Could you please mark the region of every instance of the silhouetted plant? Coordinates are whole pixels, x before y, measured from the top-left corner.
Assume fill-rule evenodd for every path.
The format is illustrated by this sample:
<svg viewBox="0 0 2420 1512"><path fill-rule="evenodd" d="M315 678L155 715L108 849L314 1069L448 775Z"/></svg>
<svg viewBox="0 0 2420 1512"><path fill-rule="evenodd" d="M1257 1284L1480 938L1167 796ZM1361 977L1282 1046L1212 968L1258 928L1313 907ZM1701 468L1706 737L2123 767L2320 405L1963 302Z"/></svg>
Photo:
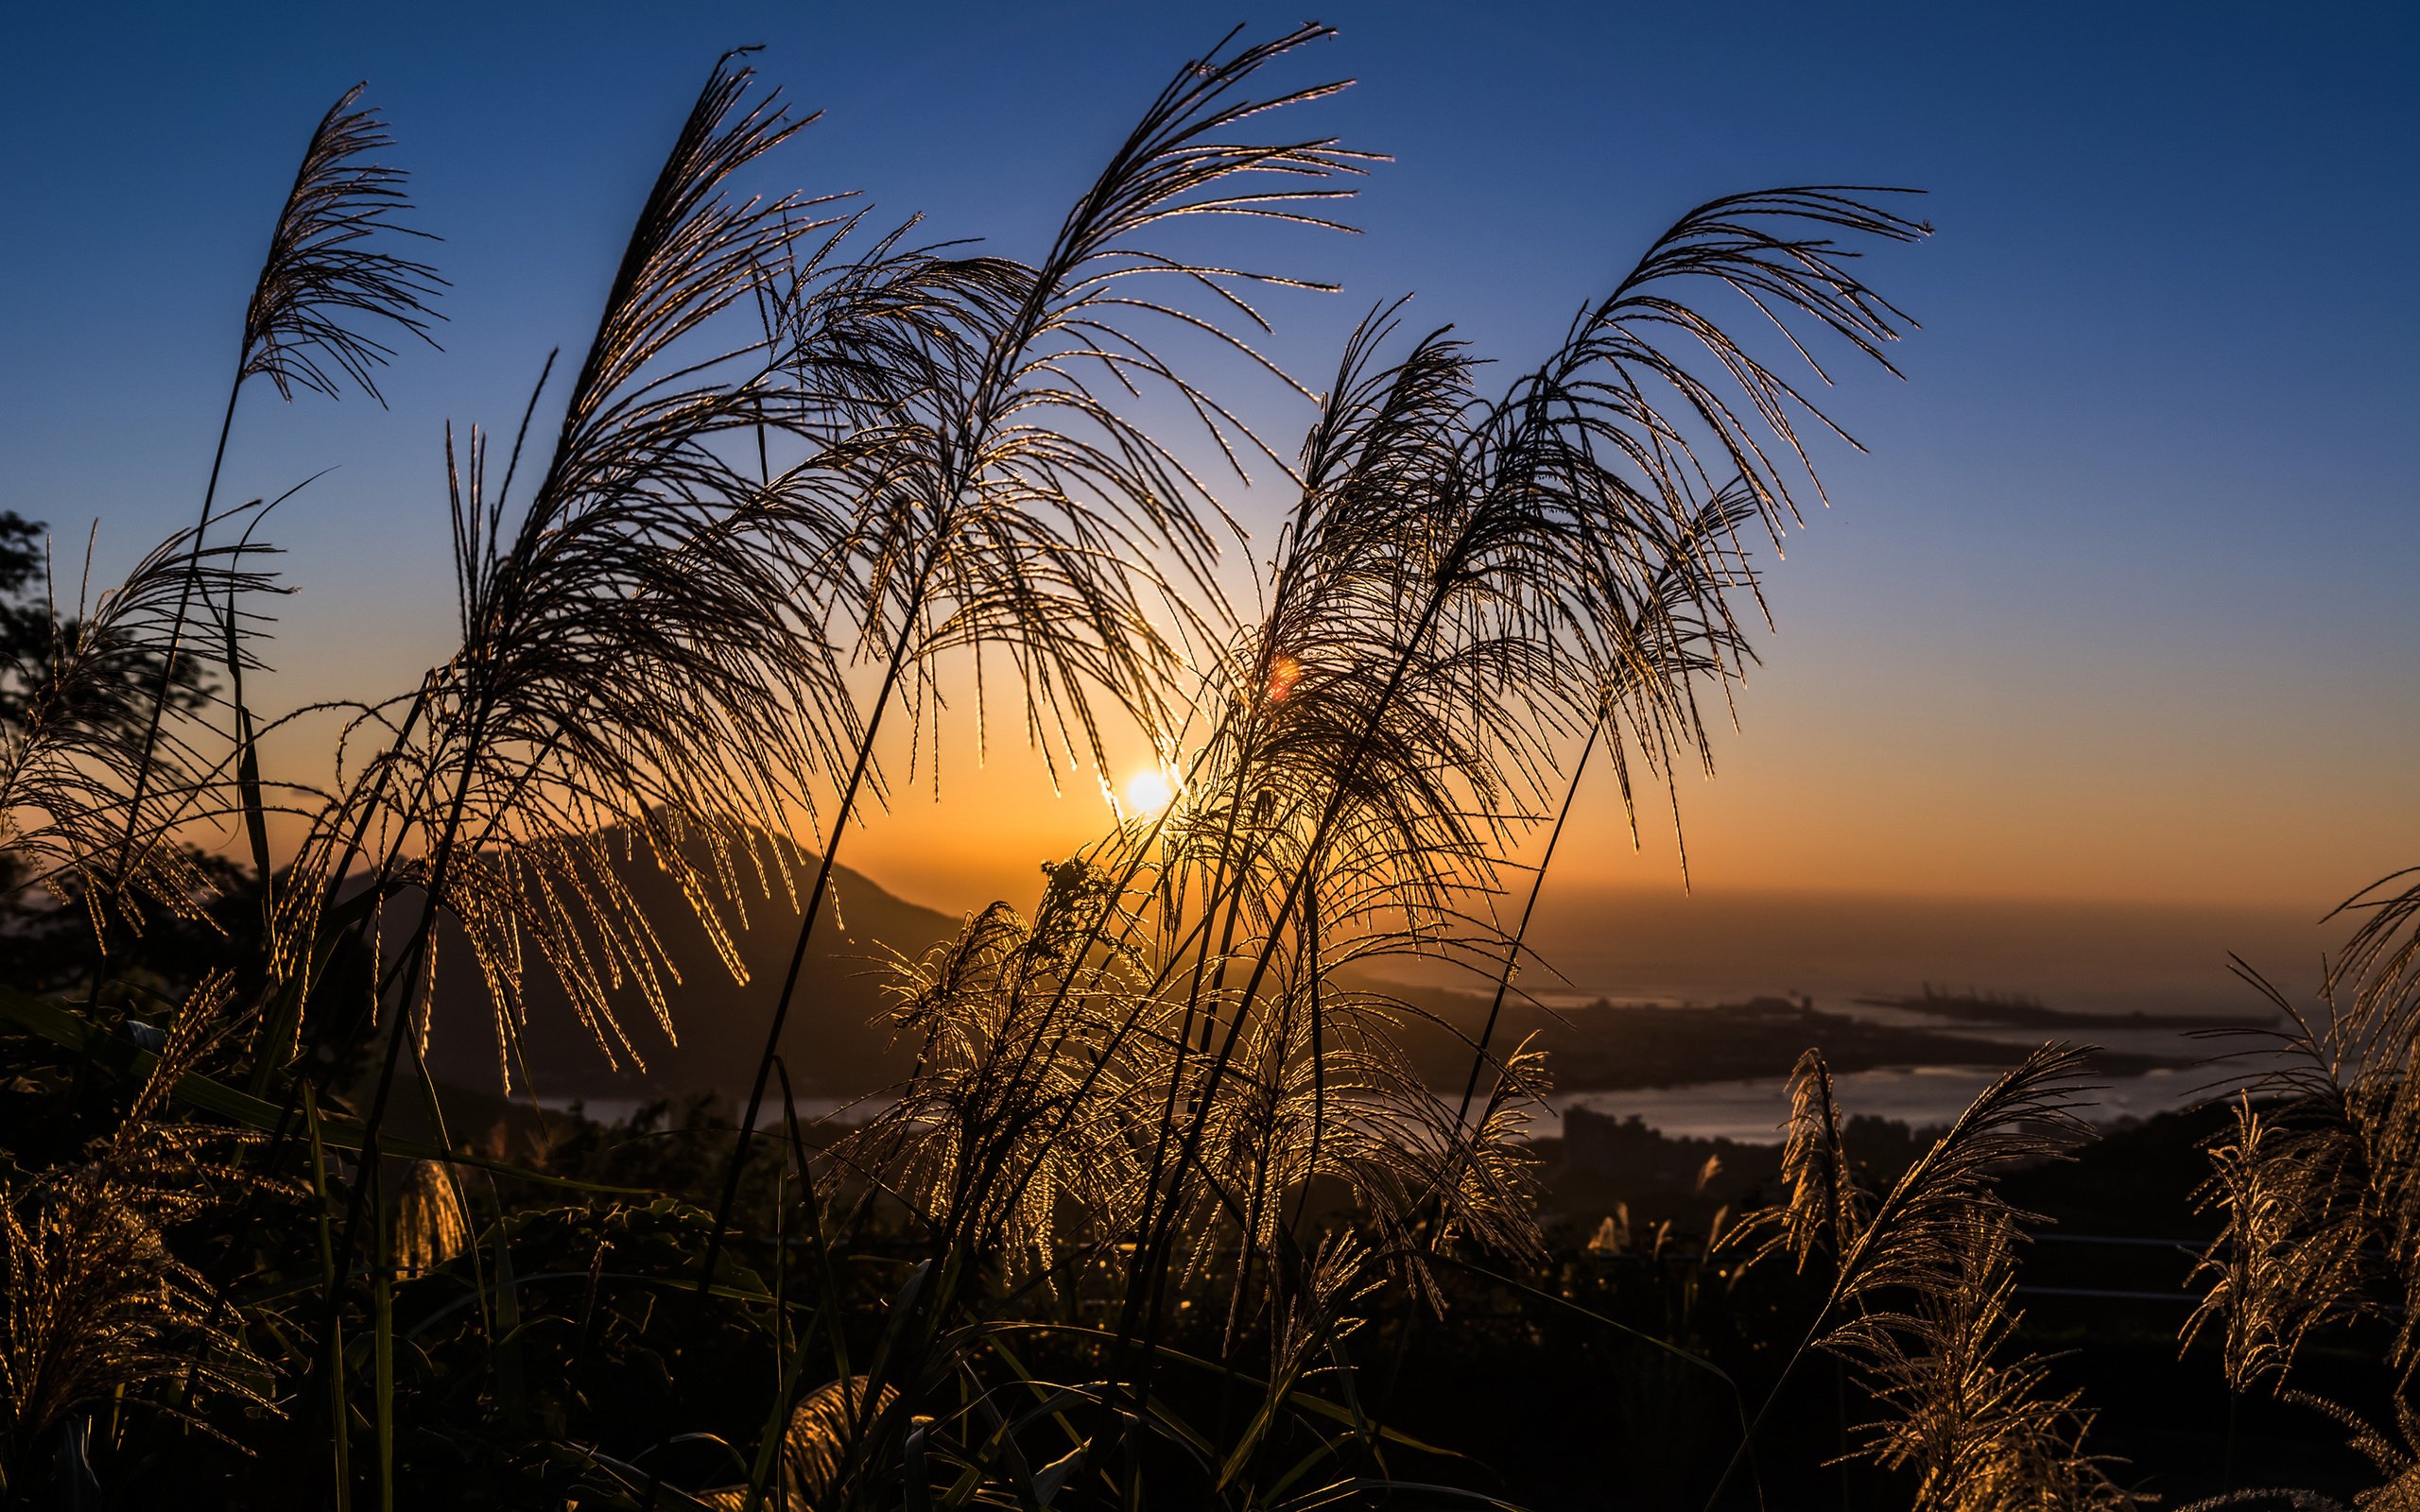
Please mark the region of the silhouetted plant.
<svg viewBox="0 0 2420 1512"><path fill-rule="evenodd" d="M1187 256L1171 238L1187 216L1320 225L1369 156L1268 122L1339 87L1264 88L1279 60L1328 34L1311 25L1258 44L1228 40L1172 76L1032 263L877 235L821 198L734 195L800 127L732 56L710 74L643 205L551 436L533 439L550 357L496 475L483 431L446 440L458 636L412 689L341 706L336 774L324 792L263 773L251 596L273 587L216 502L85 614L41 617L49 644L0 688L11 864L88 902L109 976L136 897L195 912L210 900L175 844L211 822L239 827L259 874L260 957L192 1000L155 1052L122 1014L7 991L0 1008L111 1098L157 1055L93 1158L9 1178L10 1472L117 1392L258 1447L309 1444L313 1488L389 1505L439 1486L544 1504L1302 1506L1413 1493L1401 1463L1443 1453L1387 1426L1360 1387L1354 1352L1387 1299L1443 1309L1445 1271L1532 1266L1545 1252L1526 1130L1550 1082L1535 1046L1497 1042L1547 871L1585 775L1610 767L1623 808L1710 757L1709 717L1748 666L1758 581L1746 536L1779 538L1817 486L1803 434L1832 423L1733 330L1743 316L1811 360L1823 336L1878 362L1907 321L1855 274L1860 245L1920 238L1885 191L1806 186L1715 200L1682 217L1540 363L1492 391L1471 350L1381 305L1352 335L1290 466L1244 426L1184 348L1257 361L1258 291L1303 281ZM2005 1078L1887 1190L1849 1170L1821 1059L1803 1062L1771 1246L1831 1279L1806 1343L1858 1362L1886 1411L1866 1451L1920 1473L1923 1506L2122 1505L2035 1360L2007 1360L2012 1221L1995 1177L2073 1138L2074 1053L2048 1047ZM1113 720L1137 725L1176 782L1175 800L1056 867L1030 915L997 902L894 976L894 1023L916 1066L858 1128L809 1136L776 1053L849 826L893 788L887 738L937 784L942 699L966 671L988 741L1003 691L1056 777L1103 765ZM614 1061L639 1059L632 997L672 1036L667 988L684 969L629 878L666 870L736 983L748 910L778 896L802 916L737 1127L648 1117L526 1150L473 1125L422 1061L442 951L473 958L510 1091L538 971ZM402 182L355 92L315 132L251 305L218 456L243 385L371 394L393 330L426 336L436 273L389 249ZM1219 491L1134 403L1149 391L1192 420L1238 475L1255 456L1296 490L1253 613L1221 596ZM1367 973L1402 955L1465 966L1492 991L1460 1087L1429 1087L1406 1046L1417 1006ZM272 871L266 824L281 809L306 821L292 863ZM2358 970L2404 982L2411 962L2380 947Z"/></svg>
<svg viewBox="0 0 2420 1512"><path fill-rule="evenodd" d="M170 1246L169 1232L193 1223L261 1177L236 1164L236 1148L258 1135L174 1118L172 1101L180 1080L200 1064L227 1029L228 984L220 977L203 985L181 1008L160 1040L147 1074L117 1127L80 1160L6 1185L0 1230L7 1251L5 1330L0 1332L0 1399L7 1416L0 1494L36 1496L44 1490L34 1461L45 1439L74 1415L111 1400L127 1400L211 1428L207 1399L222 1394L260 1411L273 1411L271 1371L237 1322L231 1325L202 1275ZM52 1486L49 1494L78 1495L76 1486Z"/></svg>
<svg viewBox="0 0 2420 1512"><path fill-rule="evenodd" d="M1863 1452L1888 1467L1915 1469L1919 1508L2120 1507L2134 1503L2078 1446L2090 1419L2077 1410L2077 1397L2044 1398L2047 1368L2037 1359L1996 1360L2014 1324L2010 1246L2021 1214L1999 1195L1996 1179L2014 1164L2058 1156L2090 1135L2074 1111L2086 1053L2073 1046L2046 1045L1988 1087L1886 1192L1863 1192L1843 1153L1830 1074L1820 1055L1808 1051L1792 1076L1791 1123L1783 1159L1788 1201L1744 1219L1730 1244L1764 1233L1759 1254L1789 1253L1803 1271L1812 1253L1828 1253L1831 1282L1799 1349L1789 1356L1747 1436L1751 1441L1806 1350L1820 1348L1855 1363L1891 1417L1871 1428ZM1723 1477L1725 1485L1749 1449L1745 1440Z"/></svg>
<svg viewBox="0 0 2420 1512"><path fill-rule="evenodd" d="M2222 1221L2195 1273L2206 1287L2182 1335L2187 1346L2213 1325L2221 1331L2221 1362L2231 1392L2243 1393L2262 1384L2321 1409L2355 1429L2353 1443L2389 1476L2389 1484L2355 1498L2359 1507L2409 1505L2416 1492L2410 1454L2344 1407L2286 1389L2313 1337L2347 1327L2383 1335L2383 1358L2395 1375L2391 1409L2410 1437L2412 1386L2420 1363L2420 888L2403 885L2409 872L2388 877L2342 904L2337 912L2367 915L2328 966L2316 1005L2302 1005L2238 959L2236 971L2285 1015L2283 1029L2247 1033L2274 1057L2236 1099L2231 1129L2207 1146L2213 1172L2200 1197Z"/></svg>

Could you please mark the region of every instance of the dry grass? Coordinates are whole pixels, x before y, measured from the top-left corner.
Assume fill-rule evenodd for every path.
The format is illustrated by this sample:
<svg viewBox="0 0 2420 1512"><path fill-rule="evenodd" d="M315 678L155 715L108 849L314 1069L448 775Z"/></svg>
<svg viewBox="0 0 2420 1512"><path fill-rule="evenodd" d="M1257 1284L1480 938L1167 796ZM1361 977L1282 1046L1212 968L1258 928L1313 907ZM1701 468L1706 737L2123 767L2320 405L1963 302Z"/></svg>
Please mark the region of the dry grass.
<svg viewBox="0 0 2420 1512"><path fill-rule="evenodd" d="M11 1459L19 1459L72 1416L118 1400L137 1402L208 1426L214 1392L271 1412L272 1370L218 1305L214 1287L170 1246L169 1235L263 1179L230 1160L235 1147L258 1137L176 1118L171 1105L177 1083L203 1061L226 1029L227 982L214 978L182 1005L123 1121L79 1160L9 1186L0 1223L7 1248L6 1331L0 1337L0 1396L6 1396Z"/></svg>
<svg viewBox="0 0 2420 1512"><path fill-rule="evenodd" d="M109 1123L88 1150L9 1179L6 1369L10 1475L39 1486L66 1437L137 1402L299 1457L280 1467L337 1504L399 1504L442 1461L584 1504L1305 1507L1378 1499L1426 1449L1381 1423L1355 1355L1372 1319L1447 1305L1447 1267L1533 1267L1545 1250L1526 1128L1550 1084L1537 1053L1495 1042L1551 850L1523 877L1524 846L1609 768L1626 812L1707 764L1762 612L1753 552L1820 495L1807 441L1834 425L1740 331L1768 327L1789 364L1832 348L1879 362L1909 322L1858 276L1862 248L1921 238L1889 191L1806 186L1717 199L1681 217L1544 357L1498 387L1461 341L1381 306L1353 333L1289 463L1201 375L1268 329L1258 292L1302 280L1192 255L1184 232L1204 218L1328 227L1370 156L1290 125L1335 84L1275 85L1326 32L1313 26L1253 45L1231 39L1172 75L1035 260L916 245L826 197L737 198L801 127L734 56L712 70L643 204L553 435L531 435L552 357L497 469L479 428L446 444L459 638L412 686L346 703L325 791L261 770L256 544L214 506L57 634L0 756L15 862L91 908L100 971L83 1002L6 999ZM1849 1361L1879 1415L1858 1445L1927 1508L2116 1508L2134 1500L2082 1444L2091 1415L2012 1342L2015 1223L1996 1178L2074 1143L2078 1053L2048 1046L1992 1088L1897 1181L1852 1170L1821 1058L1796 1076L1783 1203L1746 1230L1824 1288L1804 1346ZM1070 773L1101 768L1112 725L1140 728L1179 780L1177 800L1055 868L1031 912L994 903L924 959L896 962L894 1022L917 1064L878 1116L839 1139L756 1129L842 836L900 782L939 781L938 712L957 685ZM2339 969L2336 1013L2302 1027L2285 1105L2246 1106L2213 1194L2231 1223L2208 1299L2239 1384L2286 1373L2315 1329L2384 1320L2408 1374L2420 1286L2414 892L2389 898ZM677 961L629 877L668 871L738 989L737 931L769 895L805 904L737 1138L704 1142L652 1193L467 1151L420 1059L442 938L475 956L509 1085L539 971L612 1057L638 1058L619 1006L634 996L667 1032ZM428 335L437 274L396 249L404 183L355 92L315 131L252 298L227 414L251 379L328 397L372 387L389 337ZM180 844L235 826L262 868L259 953L185 1001L148 1075L120 1099L139 899L192 914L208 901ZM1231 522L1182 441L1137 420L1146 393L1191 417L1234 473L1280 474L1294 499L1249 611L1213 588ZM1461 964L1494 995L1458 1095L1427 1085L1405 1049L1415 1005L1371 988L1370 969L1404 956ZM265 819L281 809L308 829L289 865L269 873ZM389 1113L417 1098L435 1142L398 1139Z"/></svg>
<svg viewBox="0 0 2420 1512"><path fill-rule="evenodd" d="M2362 919L2342 951L2330 962L2315 1004L2300 1004L2239 961L2237 971L2282 1011L2288 1027L2256 1039L2276 1060L2236 1100L2232 1132L2210 1144L2211 1176L2201 1195L2223 1225L2197 1271L2204 1289L2184 1335L2187 1345L2208 1329L2219 1329L2228 1384L2239 1394L2266 1386L2332 1415L2353 1431L2352 1442L2389 1480L2355 1500L2360 1507L2411 1505L2415 1483L2410 1452L2347 1409L2286 1387L2316 1339L2375 1339L2396 1380L2386 1414L2411 1434L2412 1387L2420 1358L2420 891L2400 872L2358 894L2338 910Z"/></svg>

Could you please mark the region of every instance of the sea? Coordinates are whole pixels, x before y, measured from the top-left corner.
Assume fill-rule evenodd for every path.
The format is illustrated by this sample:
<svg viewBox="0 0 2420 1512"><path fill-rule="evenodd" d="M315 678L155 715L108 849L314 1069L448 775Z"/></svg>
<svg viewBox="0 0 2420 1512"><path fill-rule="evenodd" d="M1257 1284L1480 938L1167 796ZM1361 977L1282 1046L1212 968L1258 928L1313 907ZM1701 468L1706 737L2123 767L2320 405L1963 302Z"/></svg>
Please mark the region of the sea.
<svg viewBox="0 0 2420 1512"><path fill-rule="evenodd" d="M1984 1025L1952 1027L1931 1014L1849 1000L1815 1000L1817 1009L1875 1022L1924 1027L1965 1039L2031 1047L2052 1038L2187 1064L2153 1068L2139 1074L2105 1077L2077 1091L2074 1110L2087 1122L2105 1129L2229 1096L2278 1060L2258 1038L2197 1029L2186 1019L2173 1027L2116 1020L2108 1027L2063 1026L2051 1029ZM1784 1077L1739 1081L1713 1081L1647 1089L1559 1091L1548 1099L1554 1121L1572 1107L1617 1118L1634 1117L1669 1136L1778 1143L1789 1114L1789 1091ZM1952 1063L1876 1068L1834 1074L1836 1097L1844 1114L1876 1116L1921 1129L1945 1126L2009 1069L2003 1065ZM1533 1132L1553 1133L1555 1122L1542 1120Z"/></svg>
<svg viewBox="0 0 2420 1512"><path fill-rule="evenodd" d="M2073 1108L2089 1123L2106 1128L2229 1096L2278 1061L2259 1038L2195 1027L2209 1017L2177 1014L2175 1025L2115 1018L2106 1026L2068 1025L2050 1028L1949 1022L1938 1015L1851 998L1815 997L1812 1005L1821 1011L1888 1024L1921 1027L1964 1040L2030 1048L2053 1039L2173 1062L2136 1074L2105 1077L2077 1090ZM1785 1076L1749 1080L1720 1080L1629 1090L1559 1089L1548 1097L1545 1117L1531 1124L1532 1136L1553 1137L1566 1109L1577 1108L1617 1118L1634 1117L1669 1136L1779 1143L1789 1107ZM1920 1129L1945 1126L2008 1069L2004 1064L1947 1062L1839 1072L1833 1081L1844 1115L1883 1117ZM803 1124L848 1125L870 1119L890 1102L885 1095L851 1098L800 1097L792 1108ZM543 1106L605 1122L627 1120L650 1099L634 1095L603 1095L579 1100L541 1097ZM1538 993L1547 1005L1563 1009L1607 999L1598 994ZM1609 1001L1689 1011L1685 1003L1635 997ZM776 1126L779 1104L769 1102L758 1126ZM2231 1017L2259 1006L2239 1001L2225 1005Z"/></svg>

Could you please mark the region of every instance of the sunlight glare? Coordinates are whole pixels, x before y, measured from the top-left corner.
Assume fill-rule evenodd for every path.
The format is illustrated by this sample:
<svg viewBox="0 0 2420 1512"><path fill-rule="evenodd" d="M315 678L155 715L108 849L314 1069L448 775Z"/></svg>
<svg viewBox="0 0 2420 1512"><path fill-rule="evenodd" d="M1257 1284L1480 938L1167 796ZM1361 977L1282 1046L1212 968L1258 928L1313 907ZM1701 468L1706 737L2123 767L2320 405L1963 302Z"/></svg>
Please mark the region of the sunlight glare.
<svg viewBox="0 0 2420 1512"><path fill-rule="evenodd" d="M1173 785L1166 773L1158 769L1148 769L1137 773L1128 781L1124 792L1126 807L1139 816L1154 816L1168 805L1175 796Z"/></svg>

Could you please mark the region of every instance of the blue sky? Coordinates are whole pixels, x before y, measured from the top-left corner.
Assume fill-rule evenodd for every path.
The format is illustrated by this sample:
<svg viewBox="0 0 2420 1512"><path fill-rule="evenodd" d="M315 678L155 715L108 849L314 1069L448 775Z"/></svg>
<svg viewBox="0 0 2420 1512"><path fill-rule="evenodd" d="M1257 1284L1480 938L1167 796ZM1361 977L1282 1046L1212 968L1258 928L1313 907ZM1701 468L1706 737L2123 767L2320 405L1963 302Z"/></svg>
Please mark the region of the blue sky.
<svg viewBox="0 0 2420 1512"><path fill-rule="evenodd" d="M1907 384L1847 369L1830 407L1872 453L1824 457L1836 507L1792 542L1770 593L1778 623L1713 783L1683 795L1703 885L2322 905L2419 851L2420 621L2409 580L2420 559L2420 216L2411 189L2420 129L2420 23L2408 6L1674 7L1391 5L1324 8L1340 31L1289 77L1359 79L1305 126L1391 155L1348 215L1361 236L1274 235L1262 261L1345 284L1342 297L1279 299L1275 354L1315 378L1360 311L1400 292L1510 364L1530 359L1682 210L1717 194L1793 181L1916 184L1938 236L1874 260L1876 284L1925 325L1897 353ZM21 7L0 52L0 501L79 542L97 515L103 576L193 513L246 294L300 143L328 101L358 77L392 121L451 290L441 353L407 352L384 382L392 408L249 394L229 466L240 498L339 467L285 510L287 697L404 684L443 648L451 610L438 443L443 420L510 424L548 348L583 340L632 212L699 81L725 45L764 43L757 66L801 108L825 110L766 186L865 190L886 218L926 210L932 231L1030 252L1167 72L1240 20L1266 35L1304 17L1193 6L549 5L170 8ZM1038 803L998 858L943 855L931 816L904 811L870 831L860 860L935 902L994 886L1098 822L1082 799ZM1577 880L1668 885L1668 852L1631 858L1608 817L1575 867ZM1245 406L1289 451L1304 411L1265 387ZM974 785L1032 786L1035 774L1006 759Z"/></svg>

